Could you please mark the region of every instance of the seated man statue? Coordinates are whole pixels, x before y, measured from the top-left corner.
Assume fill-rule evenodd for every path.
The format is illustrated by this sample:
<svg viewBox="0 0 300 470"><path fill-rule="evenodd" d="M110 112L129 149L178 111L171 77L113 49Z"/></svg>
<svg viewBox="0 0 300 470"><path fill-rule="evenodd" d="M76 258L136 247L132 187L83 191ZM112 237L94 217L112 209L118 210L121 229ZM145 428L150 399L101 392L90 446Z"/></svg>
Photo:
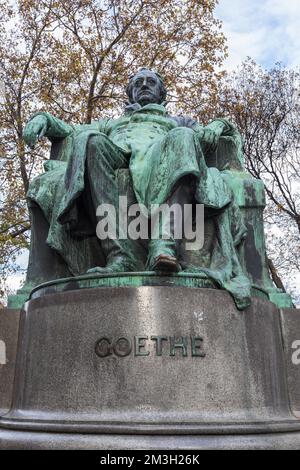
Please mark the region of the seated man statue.
<svg viewBox="0 0 300 470"><path fill-rule="evenodd" d="M170 115L164 105L166 90L161 77L153 71L143 68L131 78L126 90L129 100L123 115L117 119L102 119L87 125L70 125L45 112L37 112L27 124L24 133L25 142L33 148L38 138L45 136L49 138L54 147L59 145L59 159L49 159L45 165L46 173L35 178L31 183L28 195L33 224L32 229L33 239L27 281L32 284L66 275L76 276L88 273L114 273L140 271L155 271L159 273L198 272L232 294L240 309L250 304L250 282L243 272L236 251L246 234L238 207L221 171L206 164L209 156L218 147L220 136L232 136L241 152L240 137L234 126L224 119L217 119L204 127L191 118ZM197 265L184 261L181 254L180 240L176 239L174 218L170 219L169 236L165 236L165 221L160 219L156 224L146 247L146 258L142 253L145 248L135 241L126 238L119 227L118 238L110 237L101 240L95 236L98 219L97 208L102 204L110 204L118 210L120 190L116 171L127 168L130 172L129 185L135 201L150 212L153 205L171 204L203 204L205 212L205 221L213 220L215 235L207 265ZM46 243L54 257L60 256L60 268L48 257L47 276L33 274L40 254L39 235L35 229L36 220L43 220L45 224L45 236L41 243ZM34 215L36 211L41 212L40 219ZM56 266L52 274L50 265Z"/></svg>

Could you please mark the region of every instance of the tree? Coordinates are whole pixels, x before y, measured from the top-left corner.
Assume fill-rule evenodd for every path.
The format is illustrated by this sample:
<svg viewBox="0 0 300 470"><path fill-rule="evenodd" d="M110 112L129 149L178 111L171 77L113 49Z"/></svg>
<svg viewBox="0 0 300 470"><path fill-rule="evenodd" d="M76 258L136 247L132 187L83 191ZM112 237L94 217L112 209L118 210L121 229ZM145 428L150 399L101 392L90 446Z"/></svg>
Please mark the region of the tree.
<svg viewBox="0 0 300 470"><path fill-rule="evenodd" d="M300 114L300 77L299 72L282 68L280 64L276 64L271 70L266 71L249 59L242 66L239 70L227 76L221 87L220 98L220 113L229 115L236 123L244 138L244 152L248 171L255 177L263 180L268 200L268 204L265 213L270 270L273 280L277 286L283 288L285 284L294 294L296 300L300 301L300 291L296 281L300 273Z"/></svg>
<svg viewBox="0 0 300 470"><path fill-rule="evenodd" d="M216 0L160 0L159 2L151 0L118 0L108 1L79 0L70 2L58 2L53 9L53 14L59 23L61 34L57 35L50 66L51 72L47 95L44 99L53 103L54 109L60 109L62 114L86 123L104 114L111 115L112 110L118 114L124 102L124 88L130 75L140 67L145 66L155 69L162 74L170 92L167 99L173 103L181 103L183 108L190 110L190 103L195 103L194 96L199 98L203 110L208 104L208 93L217 90L217 82L221 74L215 70L222 64L225 53L225 39L220 30L220 22L213 18L213 11L216 4Z"/></svg>
<svg viewBox="0 0 300 470"><path fill-rule="evenodd" d="M1 1L0 16L0 75L1 91L0 114L0 135L1 139L0 158L0 245L1 289L8 273L16 268L14 262L19 251L28 245L28 231L30 226L25 198L31 175L41 149L31 152L26 148L22 137L24 124L36 105L42 87L37 70L41 55L46 55L43 40L53 22L50 15L52 6L52 1L44 9L36 10L34 2L28 1L21 2L18 7L12 2L11 4Z"/></svg>
<svg viewBox="0 0 300 470"><path fill-rule="evenodd" d="M216 95L218 81L221 74L219 70L226 53L225 39L220 30L222 24L213 17L216 0L72 0L64 1L23 0L15 1L0 0L0 80L2 84L2 93L0 107L0 130L1 136L0 163L0 267L3 281L10 271L17 268L14 264L16 256L28 243L30 225L25 198L30 179L36 173L41 171L41 162L45 155L46 144L42 143L33 152L25 147L22 138L24 126L32 113L41 109L51 112L66 121L88 123L93 119L120 112L125 98L124 87L130 75L142 66L152 67L163 75L170 90L171 106L178 102L182 103L181 110L190 110L191 104L198 102L194 114L209 114L209 104Z"/></svg>

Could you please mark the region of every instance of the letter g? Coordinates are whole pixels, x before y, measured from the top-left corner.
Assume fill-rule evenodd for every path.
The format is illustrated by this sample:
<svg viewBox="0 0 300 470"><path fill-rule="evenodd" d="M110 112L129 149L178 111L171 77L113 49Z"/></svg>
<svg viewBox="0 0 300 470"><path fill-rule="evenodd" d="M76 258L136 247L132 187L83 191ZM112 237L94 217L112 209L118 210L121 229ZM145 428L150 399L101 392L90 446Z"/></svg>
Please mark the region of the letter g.
<svg viewBox="0 0 300 470"><path fill-rule="evenodd" d="M104 337L102 337L96 342L95 347L95 353L100 357L106 357L110 355L112 355L111 348L111 342L108 338Z"/></svg>

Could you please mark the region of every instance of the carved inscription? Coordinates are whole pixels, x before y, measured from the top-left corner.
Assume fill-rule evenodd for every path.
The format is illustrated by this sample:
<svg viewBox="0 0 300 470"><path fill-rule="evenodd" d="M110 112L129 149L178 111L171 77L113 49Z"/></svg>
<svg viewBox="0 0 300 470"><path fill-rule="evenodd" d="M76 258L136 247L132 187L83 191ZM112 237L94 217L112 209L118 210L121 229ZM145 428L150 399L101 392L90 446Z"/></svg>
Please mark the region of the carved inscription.
<svg viewBox="0 0 300 470"><path fill-rule="evenodd" d="M135 357L152 355L159 356L199 357L205 357L205 353L203 349L203 338L200 336L176 336L154 335L150 336L142 335L137 335L132 338L123 336L115 338L104 336L98 339L95 345L95 352L97 356L103 358L114 355L120 357L125 357L133 354Z"/></svg>

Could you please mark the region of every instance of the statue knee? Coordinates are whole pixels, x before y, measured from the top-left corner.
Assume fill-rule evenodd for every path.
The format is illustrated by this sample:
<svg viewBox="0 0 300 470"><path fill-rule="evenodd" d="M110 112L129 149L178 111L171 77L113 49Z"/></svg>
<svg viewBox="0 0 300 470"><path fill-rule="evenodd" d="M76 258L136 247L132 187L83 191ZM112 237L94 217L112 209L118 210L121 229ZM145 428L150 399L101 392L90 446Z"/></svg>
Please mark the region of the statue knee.
<svg viewBox="0 0 300 470"><path fill-rule="evenodd" d="M109 139L106 134L100 133L99 134L93 135L89 137L88 144L88 153L96 153L94 152L104 147L102 146L108 143L106 142L110 140Z"/></svg>
<svg viewBox="0 0 300 470"><path fill-rule="evenodd" d="M87 152L87 166L93 166L96 164L101 163L109 166L113 165L113 157L110 150L108 151L111 142L105 134L99 133L99 134L91 136L88 141Z"/></svg>

